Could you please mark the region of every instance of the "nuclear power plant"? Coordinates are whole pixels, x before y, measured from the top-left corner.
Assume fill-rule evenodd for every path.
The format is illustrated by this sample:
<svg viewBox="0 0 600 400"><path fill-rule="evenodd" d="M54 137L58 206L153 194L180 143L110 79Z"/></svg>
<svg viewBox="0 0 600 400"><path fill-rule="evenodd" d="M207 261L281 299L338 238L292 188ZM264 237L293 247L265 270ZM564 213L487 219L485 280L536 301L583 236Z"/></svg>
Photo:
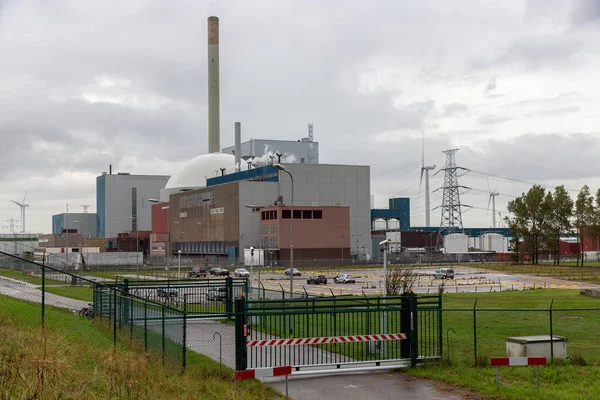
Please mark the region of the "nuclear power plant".
<svg viewBox="0 0 600 400"><path fill-rule="evenodd" d="M53 236L68 232L81 234L81 247L93 247L97 252L134 251L142 253L144 261L157 257L184 257L187 263L235 264L244 261L250 248L256 249L258 265L287 265L292 257L298 262L320 263L327 265L376 260L380 255L378 243L384 238L391 238L393 243L391 257L413 259L424 254L456 254L503 253L508 251L508 230L500 228L464 228L459 218L461 205L454 188L459 185L452 175L448 176L449 203L441 205L448 216L439 226L430 226L429 173L436 166L426 166L422 157L421 178L425 173L426 227L411 226L410 198L391 198L387 209L375 209L371 201L370 167L366 165L337 165L322 163L319 157L319 144L314 137L313 124L309 123L307 134L288 140L257 139L243 140L243 120L221 130L220 113L220 35L219 18L212 16L207 19L207 152L187 160L179 171L160 171L161 175L136 175L129 172L112 173L112 167L97 178L97 198L96 231L92 234L77 231L78 226L68 214L57 214L56 221L71 221L60 226L53 226ZM221 131L233 136L234 146L221 149ZM48 243L63 243L55 238ZM455 167L446 165L447 173Z"/></svg>

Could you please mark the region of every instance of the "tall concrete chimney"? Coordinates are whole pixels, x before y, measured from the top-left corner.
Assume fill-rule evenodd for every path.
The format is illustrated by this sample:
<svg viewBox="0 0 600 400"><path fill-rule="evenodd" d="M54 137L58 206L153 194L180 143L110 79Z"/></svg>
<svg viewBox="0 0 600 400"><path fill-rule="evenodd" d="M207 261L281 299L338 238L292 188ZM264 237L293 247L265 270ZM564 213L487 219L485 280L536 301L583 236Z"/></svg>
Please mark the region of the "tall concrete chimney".
<svg viewBox="0 0 600 400"><path fill-rule="evenodd" d="M212 16L208 18L208 153L216 153L221 151L220 144L220 106L219 83L219 22L218 17Z"/></svg>
<svg viewBox="0 0 600 400"><path fill-rule="evenodd" d="M235 122L235 140L234 144L235 154L235 163L239 171L241 171L241 122Z"/></svg>

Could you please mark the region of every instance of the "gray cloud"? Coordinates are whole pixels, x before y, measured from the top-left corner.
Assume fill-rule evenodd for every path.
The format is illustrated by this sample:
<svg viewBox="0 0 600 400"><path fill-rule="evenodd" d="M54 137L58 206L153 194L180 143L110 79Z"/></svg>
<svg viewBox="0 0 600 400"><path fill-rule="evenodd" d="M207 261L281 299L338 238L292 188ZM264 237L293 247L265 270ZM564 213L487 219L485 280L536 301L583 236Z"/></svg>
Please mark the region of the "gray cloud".
<svg viewBox="0 0 600 400"><path fill-rule="evenodd" d="M600 22L600 3L596 0L579 0L576 1L572 11L572 22L574 26L593 24L598 26Z"/></svg>
<svg viewBox="0 0 600 400"><path fill-rule="evenodd" d="M499 151L525 155L507 144L490 142L524 114L530 127L510 129L536 133L537 145L546 148L546 137L556 141L569 133L592 131L582 122L595 120L586 110L597 109L599 83L587 73L585 88L564 71L595 63L596 57L592 44L600 39L593 31L583 38L551 27L560 16L544 11L544 2L530 2L524 19L520 6L485 4L471 0L436 3L435 13L428 3L380 0L368 7L358 0L330 3L264 0L255 2L177 3L161 0L146 3L88 2L84 7L75 1L19 2L0 0L0 46L5 63L0 63L0 139L0 184L0 221L18 214L7 201L30 188L32 228L49 230L50 214L64 211L64 204L95 204L95 176L112 164L114 169L170 175L180 163L206 150L206 17L215 13L221 17L221 66L222 146L233 144L233 121L243 121L243 138L297 139L305 135L307 122L313 122L323 162L371 164L373 192L384 197L407 192L401 189L418 183L421 148L421 130L426 120L426 163L443 164L442 150L461 144L460 162L489 164L492 169L514 173L512 157L495 154ZM557 137L540 134L548 130L547 117L565 119ZM542 76L546 78L531 94L519 86ZM531 175L557 173L552 168L532 167ZM586 135L569 137L569 143L589 145ZM563 98L557 93L584 92L586 98ZM496 80L502 83L502 98L492 90ZM578 155L568 153L563 163L578 161ZM558 66L563 76L543 75ZM586 54L586 63L579 63L578 55Z"/></svg>

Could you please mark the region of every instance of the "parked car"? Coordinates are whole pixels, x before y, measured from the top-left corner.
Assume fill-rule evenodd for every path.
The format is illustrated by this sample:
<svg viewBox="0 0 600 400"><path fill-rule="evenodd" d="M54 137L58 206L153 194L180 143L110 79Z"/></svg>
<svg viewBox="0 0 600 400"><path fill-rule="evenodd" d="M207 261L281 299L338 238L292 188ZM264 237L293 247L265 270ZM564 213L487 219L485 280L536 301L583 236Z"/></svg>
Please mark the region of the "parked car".
<svg viewBox="0 0 600 400"><path fill-rule="evenodd" d="M293 271L293 276L301 276L301 272L298 269L294 268ZM289 268L285 270L284 273L286 276L290 276L290 270Z"/></svg>
<svg viewBox="0 0 600 400"><path fill-rule="evenodd" d="M208 301L225 301L227 298L227 287L223 286L219 286L217 287L211 287L208 289L207 298Z"/></svg>
<svg viewBox="0 0 600 400"><path fill-rule="evenodd" d="M327 279L325 275L311 275L307 280L307 284L327 284Z"/></svg>
<svg viewBox="0 0 600 400"><path fill-rule="evenodd" d="M194 267L189 271L188 276L189 278L193 278L206 277L207 275L207 268L205 267Z"/></svg>
<svg viewBox="0 0 600 400"><path fill-rule="evenodd" d="M166 288L158 288L156 292L157 296L160 297L168 298L177 297L178 295L178 291L174 289Z"/></svg>
<svg viewBox="0 0 600 400"><path fill-rule="evenodd" d="M229 272L227 269L216 267L209 269L209 273L210 275L219 276L229 276Z"/></svg>
<svg viewBox="0 0 600 400"><path fill-rule="evenodd" d="M344 283L342 284L347 284L351 283L354 284L355 282L355 280L353 276L349 274L339 274L334 278L334 282L339 284Z"/></svg>
<svg viewBox="0 0 600 400"><path fill-rule="evenodd" d="M250 277L250 273L245 269L243 268L239 268L235 270L234 273L236 277Z"/></svg>
<svg viewBox="0 0 600 400"><path fill-rule="evenodd" d="M436 270L434 276L435 279L454 279L455 273L453 269L451 268L443 268Z"/></svg>

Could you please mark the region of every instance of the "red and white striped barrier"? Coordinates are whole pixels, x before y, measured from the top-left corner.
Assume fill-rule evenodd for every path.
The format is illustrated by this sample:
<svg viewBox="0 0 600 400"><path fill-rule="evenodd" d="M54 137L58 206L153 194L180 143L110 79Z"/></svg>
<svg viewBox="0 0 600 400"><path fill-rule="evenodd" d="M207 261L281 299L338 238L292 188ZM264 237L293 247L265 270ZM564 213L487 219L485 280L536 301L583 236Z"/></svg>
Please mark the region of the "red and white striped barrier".
<svg viewBox="0 0 600 400"><path fill-rule="evenodd" d="M269 377L281 376L286 375L292 374L292 366L280 366L282 367L266 368L259 369L240 371L236 371L236 380L259 379Z"/></svg>
<svg viewBox="0 0 600 400"><path fill-rule="evenodd" d="M375 341L398 340L408 339L406 334L399 333L397 334L360 335L352 336L326 337L310 338L284 339L258 340L250 340L246 342L247 346L252 347L274 346L295 345L326 344L324 343L342 343L365 342Z"/></svg>
<svg viewBox="0 0 600 400"><path fill-rule="evenodd" d="M490 358L490 366L533 366L546 365L546 358L542 357L505 357L501 358Z"/></svg>

